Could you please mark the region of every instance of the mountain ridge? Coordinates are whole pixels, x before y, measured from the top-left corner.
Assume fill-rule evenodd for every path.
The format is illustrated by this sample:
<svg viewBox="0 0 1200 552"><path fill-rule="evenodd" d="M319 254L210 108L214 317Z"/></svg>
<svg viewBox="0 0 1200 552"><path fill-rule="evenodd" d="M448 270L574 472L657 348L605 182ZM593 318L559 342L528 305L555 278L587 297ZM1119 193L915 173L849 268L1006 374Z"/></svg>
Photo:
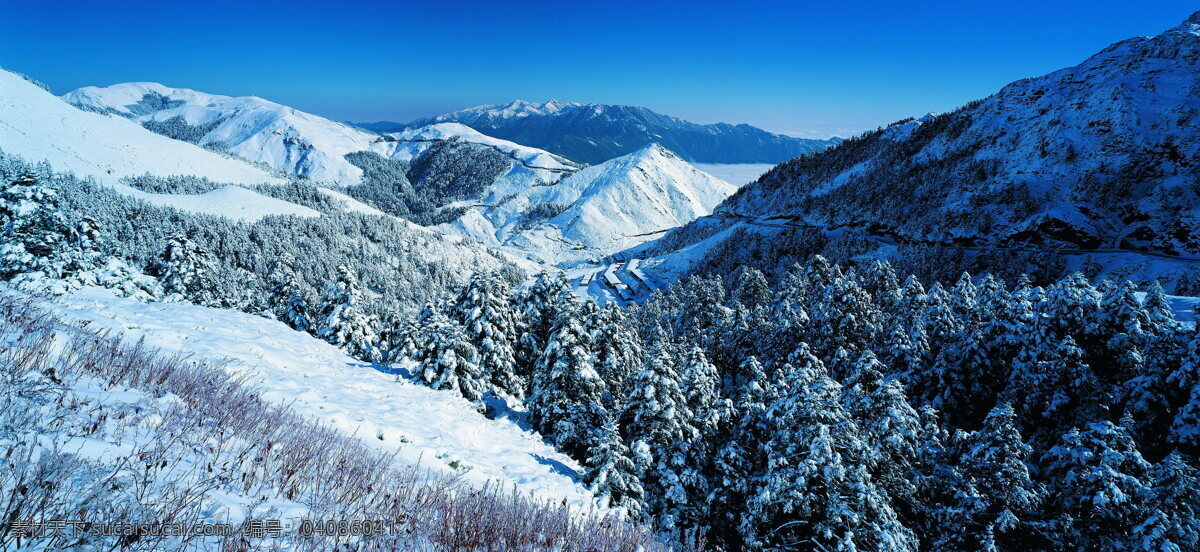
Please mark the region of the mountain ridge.
<svg viewBox="0 0 1200 552"><path fill-rule="evenodd" d="M747 124L719 123L704 125L657 113L645 107L551 101L543 103L516 100L507 104L489 104L460 110L403 124L383 121L375 123L352 123L359 127L378 132L388 132L440 122L459 122L488 135L543 149L579 162L594 164L630 153L650 143L659 143L692 163L750 163L777 162L838 143L840 139L817 140L798 138L769 132Z"/></svg>
<svg viewBox="0 0 1200 552"><path fill-rule="evenodd" d="M1130 38L1113 44L1072 67L1010 83L992 95L948 113L904 120L846 141L836 147L779 164L713 210L726 221L707 220L697 224L731 227L741 217L784 217L798 225L820 228L856 228L865 235L887 236L894 241L963 247L1022 247L1145 251L1174 256L1200 255L1200 148L1193 139L1200 125L1200 16L1197 12L1181 24L1155 36Z"/></svg>

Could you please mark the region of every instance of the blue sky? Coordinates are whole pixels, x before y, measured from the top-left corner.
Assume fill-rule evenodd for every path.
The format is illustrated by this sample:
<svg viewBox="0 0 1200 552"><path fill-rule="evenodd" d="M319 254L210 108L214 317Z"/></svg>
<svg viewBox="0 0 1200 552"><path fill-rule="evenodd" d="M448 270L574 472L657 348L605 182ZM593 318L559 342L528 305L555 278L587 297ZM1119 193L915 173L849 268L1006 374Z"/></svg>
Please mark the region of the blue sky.
<svg viewBox="0 0 1200 552"><path fill-rule="evenodd" d="M1182 21L1197 5L1181 1L1097 1L777 2L732 1L724 2L610 2L290 1L1 0L0 66L29 74L62 93L79 86L148 81L230 95L255 95L339 120L406 120L483 103L503 103L512 99L576 101L638 105L698 122L743 122L794 135L848 135L909 116L950 109L989 94L1008 82L1072 65L1113 42L1132 36L1155 34Z"/></svg>

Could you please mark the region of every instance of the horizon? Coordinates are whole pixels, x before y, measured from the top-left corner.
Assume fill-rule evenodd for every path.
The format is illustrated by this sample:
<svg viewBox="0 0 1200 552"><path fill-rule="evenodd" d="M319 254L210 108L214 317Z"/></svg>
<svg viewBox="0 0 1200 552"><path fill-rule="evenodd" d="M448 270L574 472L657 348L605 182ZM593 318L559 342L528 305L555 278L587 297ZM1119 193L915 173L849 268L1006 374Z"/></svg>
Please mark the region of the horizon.
<svg viewBox="0 0 1200 552"><path fill-rule="evenodd" d="M639 106L696 123L749 124L776 133L805 138L849 137L909 117L950 110L991 94L1010 82L1075 65L1108 45L1130 37L1157 34L1180 23L1195 7L1166 0L1153 10L1110 1L1086 4L1018 2L995 8L940 3L911 8L870 2L870 7L758 3L737 10L705 5L683 12L663 3L620 4L598 15L593 7L530 3L521 11L470 1L448 6L397 6L372 0L333 14L311 1L246 5L219 2L202 7L128 0L105 4L79 0L53 5L25 1L11 2L7 12L16 32L0 35L0 65L46 83L59 95L80 87L144 81L232 96L255 96L338 121L402 123L481 105L505 105L517 99Z"/></svg>

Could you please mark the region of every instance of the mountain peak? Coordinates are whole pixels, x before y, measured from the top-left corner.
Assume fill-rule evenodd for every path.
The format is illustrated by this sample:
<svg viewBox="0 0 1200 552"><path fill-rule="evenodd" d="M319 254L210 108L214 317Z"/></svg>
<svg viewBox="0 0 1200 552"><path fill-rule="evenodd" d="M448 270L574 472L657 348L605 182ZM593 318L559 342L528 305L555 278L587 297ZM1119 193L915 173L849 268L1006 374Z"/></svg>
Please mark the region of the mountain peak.
<svg viewBox="0 0 1200 552"><path fill-rule="evenodd" d="M1200 10L1193 13L1178 26L1174 30L1200 35Z"/></svg>

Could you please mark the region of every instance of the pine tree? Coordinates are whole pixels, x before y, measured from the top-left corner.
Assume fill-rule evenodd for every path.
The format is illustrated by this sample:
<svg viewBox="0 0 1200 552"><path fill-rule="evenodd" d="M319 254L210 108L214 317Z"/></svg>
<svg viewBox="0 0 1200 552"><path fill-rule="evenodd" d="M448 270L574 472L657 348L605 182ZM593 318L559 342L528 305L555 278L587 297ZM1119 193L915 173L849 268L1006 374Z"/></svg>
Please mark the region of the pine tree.
<svg viewBox="0 0 1200 552"><path fill-rule="evenodd" d="M718 381L717 370L700 347L693 347L682 359L682 365L678 371L681 375L685 401L691 417L689 423L695 430L694 437L691 442L686 444L685 467L681 474L681 481L688 499L681 515L691 527L707 519L710 515L706 504L711 491L709 479L712 475L713 456L717 442L717 432L728 420L732 407L728 400L720 398L717 393Z"/></svg>
<svg viewBox="0 0 1200 552"><path fill-rule="evenodd" d="M278 320L298 331L307 332L315 331L311 318L309 302L295 279L294 259L287 256L279 259L274 270L274 281L267 297L267 307L270 313Z"/></svg>
<svg viewBox="0 0 1200 552"><path fill-rule="evenodd" d="M1107 337L1101 357L1095 361L1106 360L1107 362L1093 365L1103 376L1124 380L1134 376L1140 371L1144 360L1141 350L1146 341L1149 316L1136 297L1136 287L1127 281L1120 285L1116 285L1106 282L1102 289L1101 306L1090 329L1092 333Z"/></svg>
<svg viewBox="0 0 1200 552"><path fill-rule="evenodd" d="M966 481L973 489L973 497L960 505L968 520L959 532L959 545L964 549L979 549L989 540L998 543L1002 549L1009 549L1030 538L1032 517L1036 515L1041 499L1041 489L1033 482L1025 460L1033 450L1024 443L1017 425L1015 412L1009 404L1001 404L990 412L979 430L968 435L965 441L965 451L960 463ZM987 535L971 531L978 528L988 528Z"/></svg>
<svg viewBox="0 0 1200 552"><path fill-rule="evenodd" d="M534 428L561 450L578 459L586 459L590 448L598 442L608 414L602 404L606 386L595 369L595 361L590 337L585 330L576 310L568 308L561 311L556 318L551 335L534 371L529 399L530 418Z"/></svg>
<svg viewBox="0 0 1200 552"><path fill-rule="evenodd" d="M677 371L677 351L660 328L656 331L642 369L631 377L627 386L629 392L622 418L624 428L630 440L645 443L654 454L654 464L642 478L647 491L649 510L661 528L675 527L687 502L687 489L684 479L689 468L687 464L687 448L699 434L691 422L692 416L679 383L681 378Z"/></svg>
<svg viewBox="0 0 1200 552"><path fill-rule="evenodd" d="M25 279L56 278L60 276L62 251L68 236L68 228L63 219L55 189L39 184L37 177L31 174L24 174L0 190L0 280L10 280L22 274Z"/></svg>
<svg viewBox="0 0 1200 552"><path fill-rule="evenodd" d="M517 337L516 318L508 306L509 291L496 273L475 273L456 301L452 313L465 329L468 337L479 353L479 368L484 377L497 389L519 398L524 395L525 383L517 373L514 348Z"/></svg>
<svg viewBox="0 0 1200 552"><path fill-rule="evenodd" d="M811 304L809 314L813 330L814 346L817 352L825 359L840 347L852 352L860 352L873 342L880 331L881 315L877 306L872 303L870 296L850 278L838 274L831 282L820 289L813 304Z"/></svg>
<svg viewBox="0 0 1200 552"><path fill-rule="evenodd" d="M760 307L768 307L772 296L769 284L762 272L752 267L742 266L735 275L730 298L750 310Z"/></svg>
<svg viewBox="0 0 1200 552"><path fill-rule="evenodd" d="M153 269L152 275L157 276L162 284L163 291L167 294L169 299L182 300L205 306L220 306L216 291L215 268L210 255L185 236L180 235L171 239Z"/></svg>
<svg viewBox="0 0 1200 552"><path fill-rule="evenodd" d="M839 400L842 388L828 376L823 365L802 345L782 371L785 390L770 408L768 415L771 425L770 439L762 449L767 461L764 469L756 475L757 484L745 506L746 513L741 527L744 541L752 548L779 549L803 544L810 549L834 549L847 546L865 550L916 550L917 543L913 534L901 524L885 492L872 481L867 468L870 461L867 444Z"/></svg>
<svg viewBox="0 0 1200 552"><path fill-rule="evenodd" d="M898 276L890 263L885 260L870 260L861 274L862 286L872 297L874 303L890 311L900 302L903 296L903 291Z"/></svg>
<svg viewBox="0 0 1200 552"><path fill-rule="evenodd" d="M592 448L586 462L586 469L583 480L590 490L600 499L603 506L619 508L623 508L635 519L640 517L645 507L645 492L638 478L638 467L632 458L632 453L621 438L615 417L608 416L597 441Z"/></svg>
<svg viewBox="0 0 1200 552"><path fill-rule="evenodd" d="M733 406L728 429L720 437L715 457L710 503L713 531L725 541L735 543L740 539L739 527L744 513L742 506L752 490L752 478L760 469L760 450L769 435L767 405L771 400L771 390L764 369L755 356L749 356L739 367L740 374L739 383L733 393Z"/></svg>
<svg viewBox="0 0 1200 552"><path fill-rule="evenodd" d="M452 391L477 404L482 398L485 384L477 365L478 355L460 325L437 309L427 306L420 326L417 330L414 342L417 349L414 359L417 363L416 372L422 380L435 389Z"/></svg>
<svg viewBox="0 0 1200 552"><path fill-rule="evenodd" d="M519 337L514 351L518 376L529 382L534 368L546 347L559 313L565 309L575 309L578 302L564 273L556 270L541 272L535 281L527 288L513 297L513 308L519 315L517 320Z"/></svg>
<svg viewBox="0 0 1200 552"><path fill-rule="evenodd" d="M377 360L375 346L375 335L372 320L362 309L363 300L357 278L345 265L338 266L338 275L336 281L329 286L321 302L321 309L317 317L316 336L336 346L343 348L348 353L357 358L370 361Z"/></svg>
<svg viewBox="0 0 1200 552"><path fill-rule="evenodd" d="M1147 318L1147 329L1151 334L1156 335L1168 330L1174 329L1177 325L1174 312L1163 288L1158 280L1153 280L1146 294L1143 303Z"/></svg>
<svg viewBox="0 0 1200 552"><path fill-rule="evenodd" d="M1062 540L1073 550L1128 550L1126 541L1136 526L1148 519L1153 512L1147 510L1147 501L1152 494L1148 484L1151 466L1142 456L1127 429L1123 426L1104 421L1090 424L1084 428L1072 430L1063 436L1059 444L1049 450L1046 456L1045 478L1052 483L1050 511L1059 513L1063 527Z"/></svg>
<svg viewBox="0 0 1200 552"><path fill-rule="evenodd" d="M1170 441L1192 455L1200 452L1200 382L1192 387L1189 399L1176 413L1170 431Z"/></svg>
<svg viewBox="0 0 1200 552"><path fill-rule="evenodd" d="M1161 529L1151 532L1135 528L1135 542L1140 541L1136 537L1139 533L1148 536L1157 534L1161 543L1156 549L1139 542L1144 550L1173 550L1172 545L1179 551L1200 549L1200 474L1195 466L1190 465L1181 453L1171 453L1152 468L1151 506L1154 510L1153 519Z"/></svg>
<svg viewBox="0 0 1200 552"><path fill-rule="evenodd" d="M636 334L632 331L631 326L622 308L613 303L609 303L597 311L592 320L586 322L595 358L595 369L606 384L608 391L605 396L605 408L613 412L619 412L621 408L621 392L625 383L638 366L642 355L642 350Z"/></svg>
<svg viewBox="0 0 1200 552"><path fill-rule="evenodd" d="M922 430L918 413L907 401L903 388L898 382L885 378L884 372L888 369L868 350L858 358L850 372L842 392L842 403L859 428L868 450L872 473L876 481L897 501L914 494L906 478L915 463Z"/></svg>

